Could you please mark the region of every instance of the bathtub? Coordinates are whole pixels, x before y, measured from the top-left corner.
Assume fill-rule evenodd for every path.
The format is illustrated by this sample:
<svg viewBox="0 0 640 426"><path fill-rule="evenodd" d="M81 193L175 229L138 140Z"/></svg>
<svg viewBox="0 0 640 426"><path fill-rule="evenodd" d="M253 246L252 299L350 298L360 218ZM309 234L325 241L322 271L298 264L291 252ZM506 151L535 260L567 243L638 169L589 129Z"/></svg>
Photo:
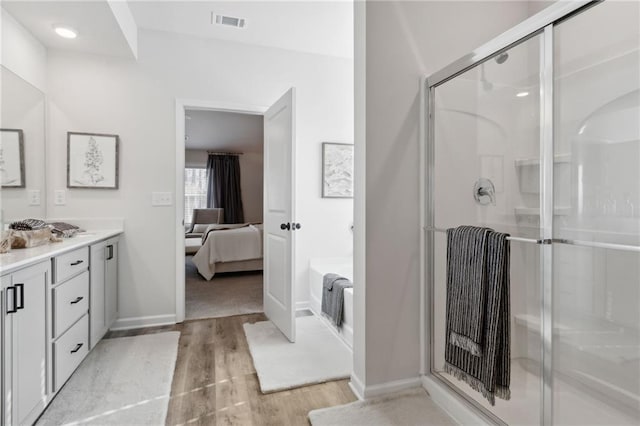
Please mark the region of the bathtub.
<svg viewBox="0 0 640 426"><path fill-rule="evenodd" d="M335 273L344 276L353 282L353 260L350 258L318 258L310 260L310 272L309 276L310 298L310 309L315 315L330 323L327 319L322 316L321 311L321 307L323 280L323 276L327 273ZM353 288L349 288L344 290L344 310L342 327L336 331L349 347L352 348L353 342ZM335 326L329 325L335 330Z"/></svg>

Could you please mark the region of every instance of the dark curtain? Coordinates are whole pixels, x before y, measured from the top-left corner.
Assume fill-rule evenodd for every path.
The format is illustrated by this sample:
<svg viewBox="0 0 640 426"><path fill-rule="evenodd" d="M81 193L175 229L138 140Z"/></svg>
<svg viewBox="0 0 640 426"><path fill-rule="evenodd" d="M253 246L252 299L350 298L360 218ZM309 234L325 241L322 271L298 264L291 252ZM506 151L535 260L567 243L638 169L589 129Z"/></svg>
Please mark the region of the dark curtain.
<svg viewBox="0 0 640 426"><path fill-rule="evenodd" d="M207 204L209 208L224 208L224 223L243 223L244 219L243 206L241 197L240 176L240 167L238 155L209 155L207 166L208 173L207 196Z"/></svg>

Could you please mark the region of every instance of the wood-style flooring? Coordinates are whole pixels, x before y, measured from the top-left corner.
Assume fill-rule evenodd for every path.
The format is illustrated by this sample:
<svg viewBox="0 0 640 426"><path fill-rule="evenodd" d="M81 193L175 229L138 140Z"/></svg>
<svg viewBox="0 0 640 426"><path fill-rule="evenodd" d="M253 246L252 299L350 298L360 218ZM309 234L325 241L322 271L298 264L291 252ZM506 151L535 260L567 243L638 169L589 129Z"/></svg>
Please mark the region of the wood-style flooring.
<svg viewBox="0 0 640 426"><path fill-rule="evenodd" d="M265 314L251 314L220 318L188 321L178 325L109 333L108 337L119 337L168 331L180 331L179 349L174 373L166 425L309 425L307 413L314 409L349 403L356 400L348 385L348 380L337 381L280 392L262 394L246 340L242 324L266 320Z"/></svg>

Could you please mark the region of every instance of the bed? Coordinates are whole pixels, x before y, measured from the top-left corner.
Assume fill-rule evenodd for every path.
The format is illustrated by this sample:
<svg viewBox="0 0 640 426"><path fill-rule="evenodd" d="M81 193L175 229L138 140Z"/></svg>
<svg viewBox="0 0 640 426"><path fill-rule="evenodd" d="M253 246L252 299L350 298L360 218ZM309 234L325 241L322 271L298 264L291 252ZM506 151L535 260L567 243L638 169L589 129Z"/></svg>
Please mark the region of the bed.
<svg viewBox="0 0 640 426"><path fill-rule="evenodd" d="M200 274L207 280L211 280L216 273L227 272L254 271L263 269L263 229L262 224L216 224L208 227L202 240L202 245L194 255L192 260Z"/></svg>

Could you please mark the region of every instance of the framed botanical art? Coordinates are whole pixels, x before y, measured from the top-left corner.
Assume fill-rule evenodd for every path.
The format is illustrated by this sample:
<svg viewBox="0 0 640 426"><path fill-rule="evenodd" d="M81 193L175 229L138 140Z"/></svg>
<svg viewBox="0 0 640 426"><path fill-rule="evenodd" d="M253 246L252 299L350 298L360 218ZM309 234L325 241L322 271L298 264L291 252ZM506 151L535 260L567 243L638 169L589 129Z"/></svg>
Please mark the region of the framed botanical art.
<svg viewBox="0 0 640 426"><path fill-rule="evenodd" d="M323 170L322 181L322 198L353 198L354 186L353 180L354 174L354 148L353 144L335 143L322 143Z"/></svg>
<svg viewBox="0 0 640 426"><path fill-rule="evenodd" d="M119 135L87 133L67 132L67 188L118 189L118 153Z"/></svg>
<svg viewBox="0 0 640 426"><path fill-rule="evenodd" d="M0 129L0 180L2 188L25 188L25 183L24 145L23 136L23 131L19 129Z"/></svg>

